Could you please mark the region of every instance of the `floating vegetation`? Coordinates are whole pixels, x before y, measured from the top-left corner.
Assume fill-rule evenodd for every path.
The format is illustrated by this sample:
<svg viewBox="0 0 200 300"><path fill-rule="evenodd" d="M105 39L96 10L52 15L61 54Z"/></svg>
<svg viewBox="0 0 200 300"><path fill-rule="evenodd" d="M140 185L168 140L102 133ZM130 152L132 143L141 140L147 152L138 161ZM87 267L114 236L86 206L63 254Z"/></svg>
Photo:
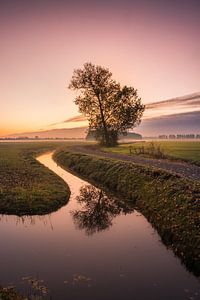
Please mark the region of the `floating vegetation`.
<svg viewBox="0 0 200 300"><path fill-rule="evenodd" d="M69 285L81 285L89 287L91 286L92 279L91 278L81 274L74 274L72 277L72 279L66 280L64 280L64 284Z"/></svg>
<svg viewBox="0 0 200 300"><path fill-rule="evenodd" d="M15 288L16 287L10 286L6 286L8 287L0 287L0 299L3 300L26 300L29 298L25 297L24 297L20 295L19 294Z"/></svg>
<svg viewBox="0 0 200 300"><path fill-rule="evenodd" d="M48 288L44 285L44 280L43 280L36 278L30 277L26 276L28 277L23 277L22 280L27 282L33 293L34 292L38 292L40 295L41 296L47 295L49 292Z"/></svg>
<svg viewBox="0 0 200 300"><path fill-rule="evenodd" d="M79 283L83 283L86 284L84 283L88 284L90 282L91 282L92 279L83 275L79 274L74 274L73 277L73 283L76 283L74 284Z"/></svg>
<svg viewBox="0 0 200 300"><path fill-rule="evenodd" d="M44 280L36 278L29 276L25 276L21 278L24 286L22 289L26 291L22 293L18 292L15 286L0 287L0 300L48 300L52 299L50 293L50 291L44 283Z"/></svg>

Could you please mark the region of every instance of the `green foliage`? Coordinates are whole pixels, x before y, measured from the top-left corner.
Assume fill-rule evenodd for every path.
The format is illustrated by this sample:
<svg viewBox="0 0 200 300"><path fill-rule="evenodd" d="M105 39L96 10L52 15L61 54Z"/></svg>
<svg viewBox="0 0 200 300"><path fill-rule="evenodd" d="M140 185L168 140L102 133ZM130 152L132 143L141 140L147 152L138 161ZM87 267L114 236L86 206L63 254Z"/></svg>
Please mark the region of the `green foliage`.
<svg viewBox="0 0 200 300"><path fill-rule="evenodd" d="M144 110L144 105L141 104L141 100L138 96L137 91L132 87L122 86L112 79L112 74L108 69L88 63L85 63L83 69L79 69L75 70L69 87L71 89L80 91L79 95L76 97L75 102L79 107L79 111L85 115L88 118L90 130L95 130L96 138L103 145L109 146L116 145L118 139L118 135L127 131L127 129L131 128L139 124Z"/></svg>
<svg viewBox="0 0 200 300"><path fill-rule="evenodd" d="M56 210L65 204L68 200L70 192L64 181L47 168L46 168L34 159L35 156L41 153L52 150L58 147L58 143L1 143L0 146L0 213L7 214L24 215L45 214Z"/></svg>
<svg viewBox="0 0 200 300"><path fill-rule="evenodd" d="M182 178L178 176L161 170L112 159L99 158L95 156L78 153L72 153L65 150L55 152L54 159L63 167L81 175L91 182L94 182L131 200L135 203L136 208L140 210L157 230L165 244L172 248L175 254L177 254L187 266L191 270L197 275L200 275L200 238L199 234L200 228L200 185L191 181Z"/></svg>

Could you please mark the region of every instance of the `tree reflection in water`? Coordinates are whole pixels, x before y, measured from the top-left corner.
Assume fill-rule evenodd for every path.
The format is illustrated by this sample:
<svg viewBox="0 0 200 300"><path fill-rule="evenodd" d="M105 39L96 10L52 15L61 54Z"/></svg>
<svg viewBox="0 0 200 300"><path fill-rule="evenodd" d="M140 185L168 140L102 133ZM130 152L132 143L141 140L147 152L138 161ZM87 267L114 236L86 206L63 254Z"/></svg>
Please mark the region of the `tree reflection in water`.
<svg viewBox="0 0 200 300"><path fill-rule="evenodd" d="M75 224L78 229L84 229L87 235L91 235L97 232L105 230L111 227L112 225L113 218L122 213L125 214L132 213L134 210L133 203L113 197L107 196L102 190L98 189L93 186L89 185L84 185L80 190L80 194L76 198L77 202L81 205L82 209L78 210L71 211Z"/></svg>

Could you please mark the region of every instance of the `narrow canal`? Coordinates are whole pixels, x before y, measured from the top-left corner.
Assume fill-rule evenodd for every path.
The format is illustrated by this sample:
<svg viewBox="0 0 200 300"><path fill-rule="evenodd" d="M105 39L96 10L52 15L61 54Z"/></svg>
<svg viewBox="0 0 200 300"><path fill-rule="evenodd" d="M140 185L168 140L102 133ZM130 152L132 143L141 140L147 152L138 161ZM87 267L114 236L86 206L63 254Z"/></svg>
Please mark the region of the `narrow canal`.
<svg viewBox="0 0 200 300"><path fill-rule="evenodd" d="M36 159L46 166L67 182L71 191L71 196L68 204L52 214L43 216L21 217L1 215L0 220L0 282L3 286L14 285L22 292L34 294L34 282L36 281L49 290L45 299L62 300L66 299L81 300L85 299L90 300L110 299L119 300L139 300L200 299L200 288L199 279L190 274L176 257L162 243L158 235L145 218L135 210L131 203L109 196L104 192L59 167L52 159L52 152L41 156ZM46 291L44 287L41 294L45 295Z"/></svg>

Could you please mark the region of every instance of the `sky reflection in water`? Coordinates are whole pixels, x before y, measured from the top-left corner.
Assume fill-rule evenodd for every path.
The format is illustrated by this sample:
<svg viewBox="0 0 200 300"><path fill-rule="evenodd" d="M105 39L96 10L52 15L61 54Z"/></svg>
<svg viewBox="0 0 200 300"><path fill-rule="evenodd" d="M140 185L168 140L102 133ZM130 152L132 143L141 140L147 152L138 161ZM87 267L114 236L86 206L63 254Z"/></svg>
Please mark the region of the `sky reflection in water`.
<svg viewBox="0 0 200 300"><path fill-rule="evenodd" d="M1 239L0 254L0 264L1 268L0 283L5 286L13 284L23 291L27 291L28 287L27 281L22 278L30 277L43 280L48 288L53 299L59 300L66 299L129 299L155 300L182 299L198 299L200 292L198 279L186 271L177 258L159 241L159 237L144 217L135 210L130 203L114 197L110 197L103 192L60 168L51 158L51 153L40 156L39 160L68 182L71 190L71 196L68 204L51 215L19 218L15 216L0 216L0 235Z"/></svg>

